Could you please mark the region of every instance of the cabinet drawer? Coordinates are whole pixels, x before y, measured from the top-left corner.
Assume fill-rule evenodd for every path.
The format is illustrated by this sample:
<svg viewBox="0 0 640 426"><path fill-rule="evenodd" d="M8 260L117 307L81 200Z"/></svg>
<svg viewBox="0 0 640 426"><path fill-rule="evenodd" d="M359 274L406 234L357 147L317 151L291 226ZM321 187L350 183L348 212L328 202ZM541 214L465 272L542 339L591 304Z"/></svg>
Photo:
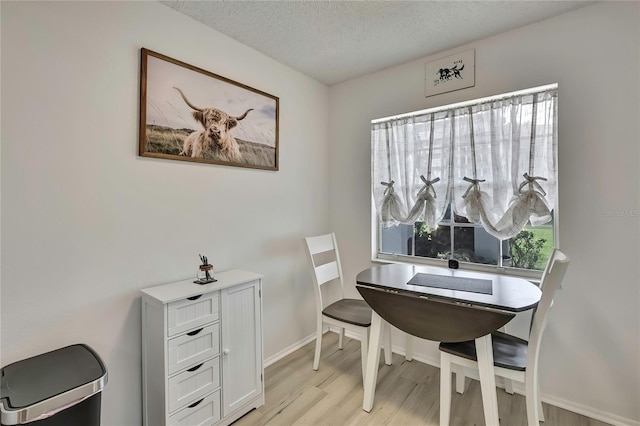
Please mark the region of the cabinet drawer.
<svg viewBox="0 0 640 426"><path fill-rule="evenodd" d="M219 354L220 350L220 334L219 323L215 323L210 325L173 338L168 341L168 373L172 374L180 370L204 361Z"/></svg>
<svg viewBox="0 0 640 426"><path fill-rule="evenodd" d="M188 299L180 300L168 304L167 319L167 332L169 337L179 334L187 330L192 329L205 324L219 320L219 292L212 292Z"/></svg>
<svg viewBox="0 0 640 426"><path fill-rule="evenodd" d="M220 358L216 357L182 372L174 376L169 379L169 411L172 412L179 408L194 402L200 399L205 395L220 387Z"/></svg>
<svg viewBox="0 0 640 426"><path fill-rule="evenodd" d="M181 410L175 414L169 417L168 426L208 426L212 425L220 420L221 416L220 406L221 406L220 392L219 390L211 394Z"/></svg>

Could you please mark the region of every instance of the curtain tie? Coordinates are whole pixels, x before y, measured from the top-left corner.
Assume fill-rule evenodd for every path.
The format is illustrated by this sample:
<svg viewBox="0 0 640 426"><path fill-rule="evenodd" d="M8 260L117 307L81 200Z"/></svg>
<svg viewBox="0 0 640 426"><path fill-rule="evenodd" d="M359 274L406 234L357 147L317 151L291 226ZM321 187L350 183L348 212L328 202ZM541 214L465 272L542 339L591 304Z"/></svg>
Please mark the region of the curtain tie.
<svg viewBox="0 0 640 426"><path fill-rule="evenodd" d="M424 185L418 193L419 198L421 194L428 193L429 191L433 194L433 198L437 198L435 190L433 187L433 184L441 180L438 176L432 180L428 180L422 175L420 175L420 179L423 181Z"/></svg>
<svg viewBox="0 0 640 426"><path fill-rule="evenodd" d="M389 182L381 182L381 184L386 186L387 187L384 191L384 196L391 195L389 194L394 194L394 191L393 186L395 182L392 180Z"/></svg>
<svg viewBox="0 0 640 426"><path fill-rule="evenodd" d="M530 190L533 188L539 192L544 196L546 196L546 193L537 180L547 181L547 179L543 177L537 176L530 177L529 174L525 172L523 175L525 181L521 183L518 189L521 194L524 186L529 185Z"/></svg>
<svg viewBox="0 0 640 426"><path fill-rule="evenodd" d="M475 193L479 193L480 192L479 183L484 182L486 181L483 179L472 179L464 176L463 180L470 183L472 185L470 185L462 196L462 198L466 198L471 190L473 189Z"/></svg>

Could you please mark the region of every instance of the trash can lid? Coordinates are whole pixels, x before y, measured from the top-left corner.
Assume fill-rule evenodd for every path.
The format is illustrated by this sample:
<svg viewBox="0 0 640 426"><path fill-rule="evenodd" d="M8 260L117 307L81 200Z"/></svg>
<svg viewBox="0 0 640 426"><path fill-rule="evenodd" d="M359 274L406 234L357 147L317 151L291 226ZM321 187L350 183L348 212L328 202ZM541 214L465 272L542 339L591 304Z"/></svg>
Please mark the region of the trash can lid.
<svg viewBox="0 0 640 426"><path fill-rule="evenodd" d="M106 382L106 369L100 358L91 348L83 344L75 344L10 364L1 370L0 396L3 423L8 412L24 409L40 405L40 409L34 411L50 411L57 408L67 406L74 401L78 402L102 390Z"/></svg>

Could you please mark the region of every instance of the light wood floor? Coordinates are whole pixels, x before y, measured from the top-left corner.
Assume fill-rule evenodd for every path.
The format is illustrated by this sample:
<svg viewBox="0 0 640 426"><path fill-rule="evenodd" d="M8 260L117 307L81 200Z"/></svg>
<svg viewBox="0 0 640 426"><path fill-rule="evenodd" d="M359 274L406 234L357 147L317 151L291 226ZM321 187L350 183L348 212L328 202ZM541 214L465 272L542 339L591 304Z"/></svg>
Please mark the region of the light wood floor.
<svg viewBox="0 0 640 426"><path fill-rule="evenodd" d="M345 338L344 350L337 350L337 334L325 333L323 340L322 354L319 371L312 371L314 341L268 367L265 373L266 404L237 421L233 426L291 425L439 425L439 369L414 360L408 363L401 355L393 354L393 366L386 366L381 359L373 410L369 413L362 410L363 394L361 379L360 341ZM454 392L452 398L451 425L484 425L480 387L478 381L467 378L467 387L463 396ZM524 396L508 394L498 388L498 401L501 426L526 425L526 410ZM544 403L545 426L602 426L607 424Z"/></svg>

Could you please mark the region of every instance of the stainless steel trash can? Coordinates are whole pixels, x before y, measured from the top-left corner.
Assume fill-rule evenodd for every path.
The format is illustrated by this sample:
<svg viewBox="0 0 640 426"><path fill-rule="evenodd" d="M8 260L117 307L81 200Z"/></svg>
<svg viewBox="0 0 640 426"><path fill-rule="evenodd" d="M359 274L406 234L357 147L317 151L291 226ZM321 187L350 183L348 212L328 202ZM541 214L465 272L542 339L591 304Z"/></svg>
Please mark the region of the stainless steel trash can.
<svg viewBox="0 0 640 426"><path fill-rule="evenodd" d="M107 382L107 370L99 355L85 344L76 344L13 363L2 368L0 378L0 426L27 424L35 426L100 426L101 392Z"/></svg>

